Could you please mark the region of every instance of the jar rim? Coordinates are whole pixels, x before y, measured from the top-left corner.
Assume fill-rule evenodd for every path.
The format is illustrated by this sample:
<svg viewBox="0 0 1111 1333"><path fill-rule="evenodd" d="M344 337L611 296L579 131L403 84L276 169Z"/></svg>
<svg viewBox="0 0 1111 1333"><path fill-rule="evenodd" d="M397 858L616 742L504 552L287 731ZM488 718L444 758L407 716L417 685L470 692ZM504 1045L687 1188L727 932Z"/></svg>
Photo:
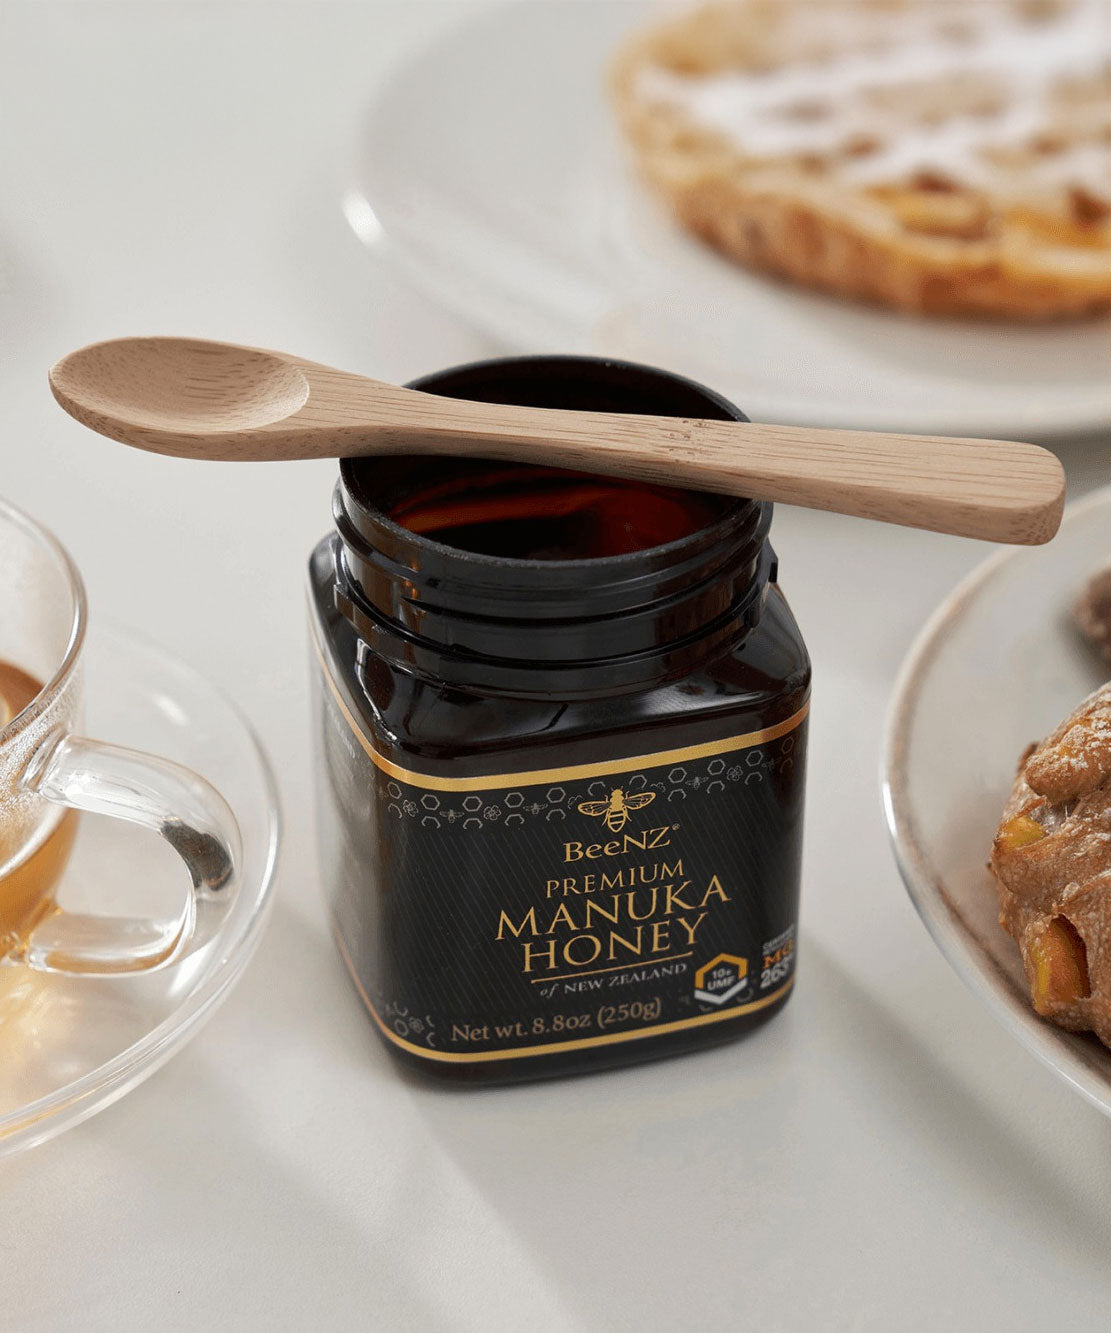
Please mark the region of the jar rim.
<svg viewBox="0 0 1111 1333"><path fill-rule="evenodd" d="M709 537L724 536L755 502L741 498L711 521L669 542L650 545L631 551L612 555L550 559L510 556L478 552L433 539L397 523L382 509L367 500L364 494L358 494L347 475L343 475L344 492L374 525L381 528L397 541L414 547L416 551L426 550L440 557L478 568L503 568L542 572L555 568L582 572L612 567L617 571L633 567L647 558L658 557L669 563ZM341 459L341 476L346 463L366 461L361 459ZM581 473L586 477L597 474Z"/></svg>

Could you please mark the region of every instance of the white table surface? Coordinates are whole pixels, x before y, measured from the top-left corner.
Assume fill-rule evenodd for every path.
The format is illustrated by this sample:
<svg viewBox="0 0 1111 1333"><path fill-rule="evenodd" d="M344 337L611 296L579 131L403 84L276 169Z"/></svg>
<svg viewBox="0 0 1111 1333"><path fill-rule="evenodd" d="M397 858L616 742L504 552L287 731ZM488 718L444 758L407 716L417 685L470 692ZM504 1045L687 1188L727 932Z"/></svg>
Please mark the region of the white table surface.
<svg viewBox="0 0 1111 1333"><path fill-rule="evenodd" d="M420 44L471 9L469 4L8 3L0 5L0 492L50 522L87 576L94 613L130 623L198 665L241 701L268 744L281 784L287 828L270 930L237 991L185 1051L123 1101L57 1140L0 1164L0 1329L319 1329L1088 1329L1108 1326L1111 1125L1003 1034L938 956L905 897L886 842L877 782L883 717L899 662L928 611L986 552L980 545L786 509L775 520L783 581L814 654L815 683L800 982L784 1014L742 1044L628 1071L507 1090L443 1092L401 1077L381 1048L342 969L326 928L312 840L302 576L307 552L328 526L331 464L203 466L136 454L84 431L53 406L44 372L61 353L92 339L138 332L183 332L272 346L395 380L499 350L375 265L347 231L338 206L357 116L376 83ZM1062 446L1074 496L1107 477L1111 444L1090 440Z"/></svg>

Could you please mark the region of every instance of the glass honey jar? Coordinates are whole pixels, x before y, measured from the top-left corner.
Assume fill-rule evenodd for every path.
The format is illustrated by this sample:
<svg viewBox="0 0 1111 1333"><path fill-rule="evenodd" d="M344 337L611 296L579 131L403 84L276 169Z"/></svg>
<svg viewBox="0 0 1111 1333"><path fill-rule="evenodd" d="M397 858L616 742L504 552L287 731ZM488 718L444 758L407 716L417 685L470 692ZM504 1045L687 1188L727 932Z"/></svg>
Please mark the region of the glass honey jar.
<svg viewBox="0 0 1111 1333"><path fill-rule="evenodd" d="M343 460L334 498L335 530L315 547L309 569L320 862L340 951L378 1031L397 1058L441 1078L497 1083L588 1070L685 1051L741 1036L782 1009L794 985L810 667L804 643L779 585L769 534L772 505L502 461L407 456ZM744 420L742 413L714 392L656 369L591 358L535 357L477 363L427 377L414 386L440 395L526 405Z"/></svg>

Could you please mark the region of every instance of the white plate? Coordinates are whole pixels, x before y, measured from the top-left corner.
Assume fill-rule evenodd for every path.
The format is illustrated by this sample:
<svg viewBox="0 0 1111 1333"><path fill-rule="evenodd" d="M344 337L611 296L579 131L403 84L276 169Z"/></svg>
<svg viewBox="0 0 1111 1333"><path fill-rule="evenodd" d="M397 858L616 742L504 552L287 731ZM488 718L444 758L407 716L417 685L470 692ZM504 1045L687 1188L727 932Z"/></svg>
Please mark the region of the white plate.
<svg viewBox="0 0 1111 1333"><path fill-rule="evenodd" d="M987 561L937 611L913 647L898 684L888 724L885 787L888 821L899 865L914 905L949 962L1013 1035L1102 1110L1111 1115L1111 1052L1091 1037L1069 1034L1039 1018L1030 1007L1028 988L1015 943L998 927L996 894L985 862L1023 748L1052 729L1110 674L1072 628L1068 608L1089 574L1111 557L1111 489L1104 489L1069 511L1059 534L1049 546L1008 550Z"/></svg>
<svg viewBox="0 0 1111 1333"><path fill-rule="evenodd" d="M178 965L142 976L106 979L33 973L17 965L0 966L0 1157L48 1139L109 1105L145 1079L187 1041L227 995L258 944L268 905L278 846L278 804L273 775L252 730L237 709L199 674L125 631L109 628L93 619L88 640L86 730L89 735L146 750L182 762L211 781L227 799L239 823L243 846L241 880L234 905L215 938ZM158 837L115 820L84 815L80 823L74 851L57 891L60 902L76 910L168 916L180 897L182 868L177 857Z"/></svg>
<svg viewBox="0 0 1111 1333"><path fill-rule="evenodd" d="M1055 435L1098 428L1111 422L1111 319L1029 328L902 316L806 292L742 271L681 232L632 178L605 99L605 65L619 38L658 7L628 0L524 1L481 14L420 54L392 80L367 113L345 211L354 231L436 296L519 349L626 357L684 372L730 395L756 420L989 435Z"/></svg>

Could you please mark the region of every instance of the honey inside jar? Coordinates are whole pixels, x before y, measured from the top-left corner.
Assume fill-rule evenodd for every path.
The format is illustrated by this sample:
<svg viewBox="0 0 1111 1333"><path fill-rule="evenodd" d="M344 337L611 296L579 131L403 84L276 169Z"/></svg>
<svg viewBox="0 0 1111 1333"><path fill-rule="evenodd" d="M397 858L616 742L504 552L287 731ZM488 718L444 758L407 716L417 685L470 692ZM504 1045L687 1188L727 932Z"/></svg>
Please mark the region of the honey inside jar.
<svg viewBox="0 0 1111 1333"><path fill-rule="evenodd" d="M614 557L673 542L695 533L718 517L728 502L709 495L622 479L554 469L491 465L488 471L471 472L426 486L391 506L388 517L407 530L443 544L474 553L515 559L554 560Z"/></svg>

